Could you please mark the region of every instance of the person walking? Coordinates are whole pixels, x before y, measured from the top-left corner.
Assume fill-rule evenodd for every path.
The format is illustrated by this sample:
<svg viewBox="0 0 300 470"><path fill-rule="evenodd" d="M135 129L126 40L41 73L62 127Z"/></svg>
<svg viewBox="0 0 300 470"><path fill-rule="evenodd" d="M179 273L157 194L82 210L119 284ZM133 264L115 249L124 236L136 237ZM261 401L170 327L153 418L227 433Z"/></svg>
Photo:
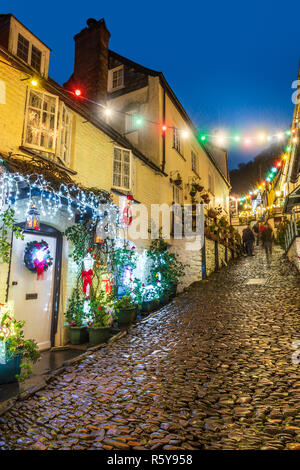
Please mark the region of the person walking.
<svg viewBox="0 0 300 470"><path fill-rule="evenodd" d="M253 231L255 236L256 242L256 246L260 245L259 244L259 234L260 234L259 230L260 226L259 228L259 222L257 221L253 226Z"/></svg>
<svg viewBox="0 0 300 470"><path fill-rule="evenodd" d="M243 235L243 241L245 245L246 252L248 256L254 256L253 251L253 247L255 239L253 231L252 232L251 228L249 224L245 230L244 228Z"/></svg>
<svg viewBox="0 0 300 470"><path fill-rule="evenodd" d="M274 238L273 231L269 223L267 222L266 221L264 228L264 229L261 233L261 238L263 246L265 250L268 267L270 267L271 258L272 252L272 243Z"/></svg>

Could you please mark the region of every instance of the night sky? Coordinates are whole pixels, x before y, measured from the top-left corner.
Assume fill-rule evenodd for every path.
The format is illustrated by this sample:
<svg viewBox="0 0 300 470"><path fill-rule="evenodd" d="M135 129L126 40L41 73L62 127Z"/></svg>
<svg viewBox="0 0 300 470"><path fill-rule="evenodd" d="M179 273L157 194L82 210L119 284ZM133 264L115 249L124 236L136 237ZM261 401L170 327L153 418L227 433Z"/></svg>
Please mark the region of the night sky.
<svg viewBox="0 0 300 470"><path fill-rule="evenodd" d="M2 9L1 13L12 13L27 27L52 49L50 60L50 76L61 84L73 73L74 47L73 36L86 26L86 19L92 17L96 19L104 18L111 33L110 48L115 51L145 66L164 72L166 78L197 127L201 129L235 131L249 135L260 128L272 132L289 127L292 119L293 107L291 96L293 91L291 87L292 81L297 79L299 58L300 28L300 1L279 2L261 0L243 1L175 1L165 0L146 2L133 0L129 2L119 1L102 2L98 1L68 2L54 1L35 4L22 1L13 1L9 12ZM261 148L252 146L247 151L241 146L228 148L230 168L235 168L239 162L245 162L254 157Z"/></svg>

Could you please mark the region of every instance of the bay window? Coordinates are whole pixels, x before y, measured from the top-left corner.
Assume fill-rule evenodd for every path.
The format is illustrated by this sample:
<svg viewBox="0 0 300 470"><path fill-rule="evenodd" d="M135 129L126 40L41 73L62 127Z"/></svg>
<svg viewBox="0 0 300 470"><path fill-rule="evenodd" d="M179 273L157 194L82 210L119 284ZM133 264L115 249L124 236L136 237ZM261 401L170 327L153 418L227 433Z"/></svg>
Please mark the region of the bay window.
<svg viewBox="0 0 300 470"><path fill-rule="evenodd" d="M28 91L26 104L23 142L23 146L45 153L49 156L57 155L65 164L69 164L70 160L71 137L72 125L72 114L67 108L63 102L60 102L57 96L29 88Z"/></svg>

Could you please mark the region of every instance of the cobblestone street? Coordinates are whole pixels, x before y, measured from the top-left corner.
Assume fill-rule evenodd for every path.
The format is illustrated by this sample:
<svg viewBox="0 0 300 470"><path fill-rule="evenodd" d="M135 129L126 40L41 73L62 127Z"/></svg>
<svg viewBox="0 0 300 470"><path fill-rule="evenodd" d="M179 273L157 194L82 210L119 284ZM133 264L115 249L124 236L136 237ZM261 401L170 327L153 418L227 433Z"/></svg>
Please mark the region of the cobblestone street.
<svg viewBox="0 0 300 470"><path fill-rule="evenodd" d="M189 449L300 449L300 387L299 376L300 366L292 362L293 342L300 339L300 305L299 276L275 246L271 268L267 268L264 253L258 248L255 256L242 258L210 277L208 281L198 283L147 320L132 327L128 334L117 342L92 354L57 377L45 388L26 400L17 402L16 406L0 418L0 449ZM252 284L246 284L252 279L262 279Z"/></svg>

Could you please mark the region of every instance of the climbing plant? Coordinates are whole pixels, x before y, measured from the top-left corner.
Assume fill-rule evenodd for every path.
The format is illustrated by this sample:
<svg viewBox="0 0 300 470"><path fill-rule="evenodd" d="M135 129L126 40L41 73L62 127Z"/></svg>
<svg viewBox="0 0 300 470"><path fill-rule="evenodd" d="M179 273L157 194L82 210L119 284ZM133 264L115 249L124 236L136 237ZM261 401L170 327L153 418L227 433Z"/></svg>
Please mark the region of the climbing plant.
<svg viewBox="0 0 300 470"><path fill-rule="evenodd" d="M0 262L9 263L10 257L11 243L8 241L10 233L13 232L16 238L24 239L23 233L21 228L16 225L14 217L15 211L9 206L4 212L0 214Z"/></svg>

